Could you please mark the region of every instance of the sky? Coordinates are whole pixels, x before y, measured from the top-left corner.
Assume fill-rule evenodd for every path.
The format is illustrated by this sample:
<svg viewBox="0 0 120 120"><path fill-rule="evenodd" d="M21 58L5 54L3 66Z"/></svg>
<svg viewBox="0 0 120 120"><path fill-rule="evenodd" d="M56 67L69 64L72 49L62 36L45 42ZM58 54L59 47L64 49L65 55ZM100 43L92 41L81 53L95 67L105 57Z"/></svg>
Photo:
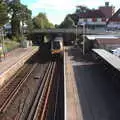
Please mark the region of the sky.
<svg viewBox="0 0 120 120"><path fill-rule="evenodd" d="M33 17L37 15L38 13L42 12L46 14L50 22L52 22L54 24L60 24L64 19L67 14L74 13L77 5L83 5L88 7L89 8L99 8L97 7L102 6L106 3L104 2L109 2L111 6L112 5L115 6L115 10L119 10L118 9L120 5L120 0L21 0L22 3L28 6L28 8L32 10L32 15Z"/></svg>

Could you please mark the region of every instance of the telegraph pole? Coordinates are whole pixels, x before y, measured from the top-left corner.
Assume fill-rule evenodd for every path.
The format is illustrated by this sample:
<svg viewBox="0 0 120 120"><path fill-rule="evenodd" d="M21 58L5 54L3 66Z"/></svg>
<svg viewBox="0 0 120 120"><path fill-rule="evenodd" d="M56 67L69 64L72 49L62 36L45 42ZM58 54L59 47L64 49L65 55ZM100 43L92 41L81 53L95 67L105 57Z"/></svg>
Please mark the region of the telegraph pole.
<svg viewBox="0 0 120 120"><path fill-rule="evenodd" d="M85 55L85 24L83 24L83 55Z"/></svg>

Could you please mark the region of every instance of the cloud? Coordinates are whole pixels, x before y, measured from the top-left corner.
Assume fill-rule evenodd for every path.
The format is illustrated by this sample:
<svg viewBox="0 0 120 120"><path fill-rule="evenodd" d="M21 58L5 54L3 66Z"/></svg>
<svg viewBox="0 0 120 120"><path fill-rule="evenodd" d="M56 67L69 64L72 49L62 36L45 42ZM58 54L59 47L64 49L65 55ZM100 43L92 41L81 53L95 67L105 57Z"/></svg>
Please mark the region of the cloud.
<svg viewBox="0 0 120 120"><path fill-rule="evenodd" d="M103 6L106 0L91 0L93 1L87 0L36 0L36 2L32 3L29 7L33 12L34 13L36 11L40 12L39 11L41 10L47 13L48 18L52 21L50 22L58 23L62 22L60 21L64 19L63 17L67 16L66 15L66 14L71 13L75 11L77 5L84 5L89 7L90 8L98 8L99 6ZM117 1L119 0L109 0L110 4L111 5L115 6L118 10L120 2L118 4ZM56 16L58 17L55 17Z"/></svg>
<svg viewBox="0 0 120 120"><path fill-rule="evenodd" d="M32 10L42 8L42 9L57 10L69 10L74 8L74 6L72 6L76 4L73 2L71 1L73 0L58 0L60 1L56 0L38 0L37 2L32 4L30 7Z"/></svg>
<svg viewBox="0 0 120 120"><path fill-rule="evenodd" d="M36 2L30 5L30 8L33 10L41 8L43 9L56 10L63 10L61 11L66 10L71 10L75 9L75 6L80 5L84 5L89 7L90 8L95 8L99 6L104 5L104 2L108 0L95 0L89 1L91 0L58 0L60 1L56 0L37 0ZM109 0L110 4L111 4L117 7L118 9L120 2L117 1L119 0Z"/></svg>

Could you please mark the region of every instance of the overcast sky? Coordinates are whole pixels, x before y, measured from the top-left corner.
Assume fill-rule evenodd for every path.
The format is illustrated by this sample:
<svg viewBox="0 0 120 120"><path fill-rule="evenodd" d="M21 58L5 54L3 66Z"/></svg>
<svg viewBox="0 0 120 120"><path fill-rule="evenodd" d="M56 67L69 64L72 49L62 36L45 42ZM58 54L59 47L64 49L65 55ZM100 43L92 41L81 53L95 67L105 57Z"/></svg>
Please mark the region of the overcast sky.
<svg viewBox="0 0 120 120"><path fill-rule="evenodd" d="M36 16L39 12L43 12L47 14L49 20L54 24L59 24L63 21L65 16L69 13L73 13L75 10L77 5L84 5L90 8L99 8L97 7L102 6L104 5L106 1L109 1L111 6L112 5L115 6L116 10L119 8L120 4L120 0L25 0L21 0L22 3L28 6L28 8L32 10L33 16Z"/></svg>

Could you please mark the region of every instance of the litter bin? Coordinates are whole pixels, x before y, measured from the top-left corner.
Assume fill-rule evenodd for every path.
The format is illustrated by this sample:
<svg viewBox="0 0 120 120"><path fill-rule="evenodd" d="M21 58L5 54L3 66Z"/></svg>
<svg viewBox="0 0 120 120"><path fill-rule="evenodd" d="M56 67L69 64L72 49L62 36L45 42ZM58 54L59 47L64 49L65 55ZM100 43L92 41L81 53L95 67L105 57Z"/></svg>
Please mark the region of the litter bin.
<svg viewBox="0 0 120 120"><path fill-rule="evenodd" d="M29 46L29 41L25 40L23 40L22 43L22 47L24 48L28 48Z"/></svg>

